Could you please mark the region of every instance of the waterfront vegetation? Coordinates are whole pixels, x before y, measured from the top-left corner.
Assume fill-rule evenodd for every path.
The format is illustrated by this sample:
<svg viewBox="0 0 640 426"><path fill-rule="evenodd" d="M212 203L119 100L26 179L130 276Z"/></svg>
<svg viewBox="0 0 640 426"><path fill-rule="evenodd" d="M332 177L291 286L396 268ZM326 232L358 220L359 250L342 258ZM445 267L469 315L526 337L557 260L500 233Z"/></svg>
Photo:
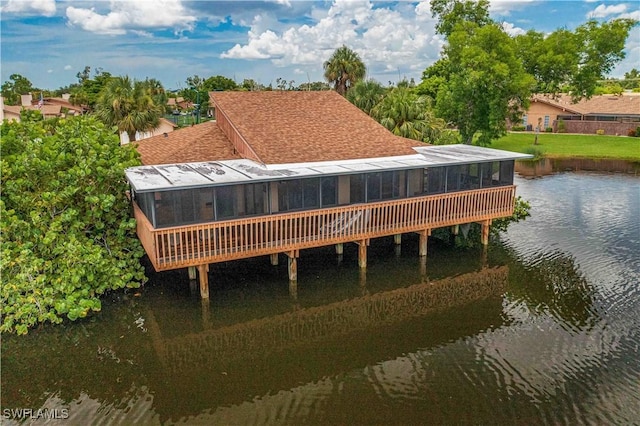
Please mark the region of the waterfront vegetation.
<svg viewBox="0 0 640 426"><path fill-rule="evenodd" d="M23 114L21 122L4 123L0 128L2 192L0 200L0 226L2 230L0 309L1 320L0 331L26 334L29 328L46 322L60 323L65 319L76 320L101 309L100 295L112 290L137 286L146 280L140 260L144 252L135 234L136 222L131 217L130 203L126 195L128 187L124 177L124 168L140 165L139 156L132 146L121 147L117 136L94 118L80 117L54 122L42 122L40 112Z"/></svg>
<svg viewBox="0 0 640 426"><path fill-rule="evenodd" d="M616 159L636 161L640 161L640 138L619 136L572 134L561 134L539 133L538 138L538 144L534 145L535 136L533 133L511 132L492 143L491 148L517 152L534 154L534 150L549 158L581 158L604 159Z"/></svg>

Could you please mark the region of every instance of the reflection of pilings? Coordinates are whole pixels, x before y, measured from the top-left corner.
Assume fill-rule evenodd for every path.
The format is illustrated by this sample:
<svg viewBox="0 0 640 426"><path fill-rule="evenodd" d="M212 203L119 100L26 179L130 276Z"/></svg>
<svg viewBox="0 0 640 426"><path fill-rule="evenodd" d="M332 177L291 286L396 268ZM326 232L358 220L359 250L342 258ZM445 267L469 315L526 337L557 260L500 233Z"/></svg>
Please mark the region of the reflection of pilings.
<svg viewBox="0 0 640 426"><path fill-rule="evenodd" d="M356 330L384 324L392 324L437 310L444 309L494 295L498 295L505 291L508 272L507 267L488 269L460 276L361 297L322 306L309 308L261 319L210 330L161 342L154 342L154 346L163 363L173 370L192 368L195 362L204 362L208 359L227 360L251 357L313 340L344 335ZM155 340L162 337L153 335Z"/></svg>

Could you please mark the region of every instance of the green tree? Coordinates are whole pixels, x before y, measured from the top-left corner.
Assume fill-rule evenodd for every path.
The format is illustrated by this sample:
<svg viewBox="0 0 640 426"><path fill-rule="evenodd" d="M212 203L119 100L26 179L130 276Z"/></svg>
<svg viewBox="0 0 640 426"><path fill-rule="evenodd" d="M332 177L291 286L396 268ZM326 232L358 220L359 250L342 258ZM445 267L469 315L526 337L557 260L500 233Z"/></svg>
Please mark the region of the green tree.
<svg viewBox="0 0 640 426"><path fill-rule="evenodd" d="M203 82L202 88L207 91L222 91L237 90L239 87L235 81L229 78L220 75L216 75L208 78Z"/></svg>
<svg viewBox="0 0 640 426"><path fill-rule="evenodd" d="M89 111L94 111L98 99L103 89L112 78L111 73L105 71L101 68L97 68L94 73L94 79L90 78L90 66L85 66L84 70L77 73L78 84L72 87L70 101L75 105L82 106Z"/></svg>
<svg viewBox="0 0 640 426"><path fill-rule="evenodd" d="M486 145L506 132L506 120L518 121L521 111L526 109L535 82L533 78L524 71L522 63L516 54L515 42L496 24L478 25L472 22L465 22L458 25L448 37L443 52L443 59L436 64L437 68L432 74L428 69L426 73L438 81L436 103L435 107L437 115L458 128L463 143L471 144L476 134L480 133L478 144Z"/></svg>
<svg viewBox="0 0 640 426"><path fill-rule="evenodd" d="M152 98L154 104L158 106L162 106L164 112L168 112L168 108L167 104L168 96L161 82L154 78L146 78L143 83L144 88Z"/></svg>
<svg viewBox="0 0 640 426"><path fill-rule="evenodd" d="M640 70L634 68L624 74L624 79L622 84L625 89L631 89L640 88Z"/></svg>
<svg viewBox="0 0 640 426"><path fill-rule="evenodd" d="M101 308L100 296L108 291L128 287L136 287L146 279L140 261L144 252L135 234L136 225L130 214L130 203L126 195L128 186L123 178L123 169L140 164L139 157L133 146L120 147L117 138L102 124L89 116L59 120L54 129L42 121L7 122L0 127L1 170L0 223L2 231L0 305L2 320L1 331L25 334L30 327L43 323L61 323L65 317L73 321Z"/></svg>
<svg viewBox="0 0 640 426"><path fill-rule="evenodd" d="M423 96L419 96L410 89L405 87L398 87L390 91L371 111L371 116L396 135L425 142L436 142L440 136L445 127L445 123L442 119L436 118L430 106L429 98Z"/></svg>
<svg viewBox="0 0 640 426"><path fill-rule="evenodd" d="M438 18L438 22L436 26L437 33L447 36L454 32L457 26L463 23L468 22L481 26L489 24L493 22L489 16L489 0L483 0L474 1L468 0L431 0L430 5L433 16Z"/></svg>
<svg viewBox="0 0 640 426"><path fill-rule="evenodd" d="M19 105L21 101L21 95L27 94L38 89L34 89L31 82L25 77L19 74L11 74L9 80L4 82L1 87L1 92L6 105Z"/></svg>
<svg viewBox="0 0 640 426"><path fill-rule="evenodd" d="M562 92L568 93L576 100L593 96L599 83L625 55L624 51L625 43L631 29L638 22L630 19L619 19L601 23L592 20L580 26L574 31L559 29L548 35L532 30L515 38L519 57L523 62L526 71L536 78L535 92L540 93L558 94Z"/></svg>
<svg viewBox="0 0 640 426"><path fill-rule="evenodd" d="M350 88L365 77L366 73L366 68L359 55L354 51L344 45L335 51L329 59L323 64L325 77L328 82L333 85L335 90L344 97Z"/></svg>
<svg viewBox="0 0 640 426"><path fill-rule="evenodd" d="M240 88L247 91L259 91L264 90L264 85L261 84L252 79L244 79L240 85L239 88Z"/></svg>
<svg viewBox="0 0 640 426"><path fill-rule="evenodd" d="M302 91L317 91L330 90L331 87L330 87L328 83L321 81L315 81L317 82L312 82L302 83L298 86L297 90Z"/></svg>
<svg viewBox="0 0 640 426"><path fill-rule="evenodd" d="M144 81L131 80L128 76L111 78L99 97L96 105L95 116L108 126L115 126L119 133L126 132L129 137L129 141L135 141L135 134L139 131L143 132L151 130L158 126L159 119L164 113L164 105L156 105L147 85Z"/></svg>
<svg viewBox="0 0 640 426"><path fill-rule="evenodd" d="M353 104L366 113L370 115L372 110L383 98L386 92L385 88L378 82L372 79L357 82L346 95L347 99Z"/></svg>

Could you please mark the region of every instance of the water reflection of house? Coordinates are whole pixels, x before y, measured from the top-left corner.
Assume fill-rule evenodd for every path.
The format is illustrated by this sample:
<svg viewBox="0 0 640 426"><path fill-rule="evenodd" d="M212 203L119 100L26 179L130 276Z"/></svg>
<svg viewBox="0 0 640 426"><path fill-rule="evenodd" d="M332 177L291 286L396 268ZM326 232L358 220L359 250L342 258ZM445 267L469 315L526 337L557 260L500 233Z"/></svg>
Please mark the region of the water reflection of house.
<svg viewBox="0 0 640 426"><path fill-rule="evenodd" d="M394 135L336 93L325 92L212 92L209 97L217 112L217 121L142 141L138 147L145 165L126 170L126 175L131 185L138 234L155 270L198 267L202 297L208 297L208 264L269 254L275 264L280 253L288 258L289 280L297 280L297 259L301 249L332 245L340 252L345 242L359 245L359 263L364 269L369 239L386 236L414 232L420 234L419 255L426 256L427 238L434 228L477 222L483 225L483 241L486 245L491 220L512 215L515 192L513 181L515 159L530 156L515 153L465 145L431 146Z"/></svg>
<svg viewBox="0 0 640 426"><path fill-rule="evenodd" d="M600 95L587 99L583 99L574 103L569 95L560 95L556 97L544 95L537 95L532 98L530 107L525 113L522 124L529 130L534 130L540 121L543 130L551 127L555 133L559 130L558 125L559 121L563 121L564 130L568 133L596 134L597 130L601 130L606 134L627 136L629 130L636 130L640 125L640 94L626 94L622 95Z"/></svg>
<svg viewBox="0 0 640 426"><path fill-rule="evenodd" d="M164 407L172 407L174 419L198 414L208 409L240 403L254 397L268 394L271 390L288 389L300 385L313 387L316 380L322 377L331 377L340 372L376 364L425 347L432 348L462 337L472 336L482 330L502 323L502 295L507 289L509 269L502 266L390 290L318 306L310 307L173 337L173 324L165 318L162 309L149 309L143 313L157 360L147 359L148 364L161 366L153 377L163 382L170 381L171 386L151 384L154 394L154 409L162 412ZM206 398L193 398L193 389L208 389ZM448 328L445 322L456 326Z"/></svg>

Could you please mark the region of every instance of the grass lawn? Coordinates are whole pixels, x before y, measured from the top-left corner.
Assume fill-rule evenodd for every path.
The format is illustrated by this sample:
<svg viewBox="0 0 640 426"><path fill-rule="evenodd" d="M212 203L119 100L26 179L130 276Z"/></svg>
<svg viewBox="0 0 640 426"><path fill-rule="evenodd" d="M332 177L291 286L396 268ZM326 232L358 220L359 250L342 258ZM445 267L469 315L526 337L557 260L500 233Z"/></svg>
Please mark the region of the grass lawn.
<svg viewBox="0 0 640 426"><path fill-rule="evenodd" d="M536 149L542 152L545 157L557 158L561 157L584 158L605 158L635 160L640 160L640 137L630 137L599 135L562 134L540 133L538 137L538 145L533 145L535 137L534 133L524 132L511 132L500 139L493 141L489 147L499 149L524 153L531 153L530 149Z"/></svg>

